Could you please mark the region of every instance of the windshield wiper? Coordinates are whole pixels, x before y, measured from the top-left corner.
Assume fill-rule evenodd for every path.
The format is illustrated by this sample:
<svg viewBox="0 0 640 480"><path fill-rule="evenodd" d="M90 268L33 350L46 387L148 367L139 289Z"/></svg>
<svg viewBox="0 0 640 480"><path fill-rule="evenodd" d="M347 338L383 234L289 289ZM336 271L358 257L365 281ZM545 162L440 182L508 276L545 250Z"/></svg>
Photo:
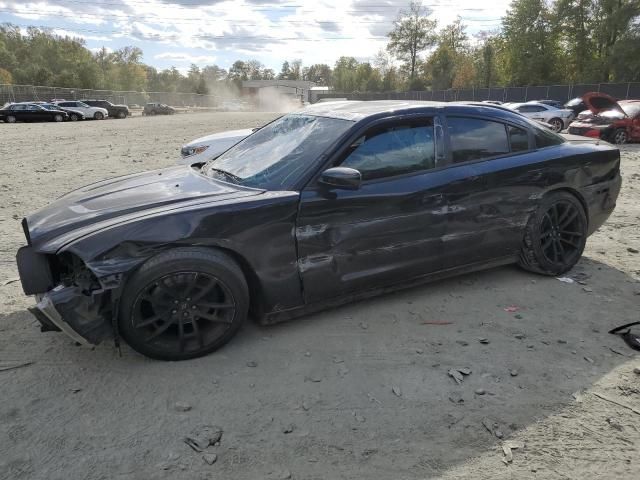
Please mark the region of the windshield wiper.
<svg viewBox="0 0 640 480"><path fill-rule="evenodd" d="M224 170L215 168L209 167L207 172L213 172L218 173L222 175L233 183L234 183L238 184L243 179L231 173Z"/></svg>

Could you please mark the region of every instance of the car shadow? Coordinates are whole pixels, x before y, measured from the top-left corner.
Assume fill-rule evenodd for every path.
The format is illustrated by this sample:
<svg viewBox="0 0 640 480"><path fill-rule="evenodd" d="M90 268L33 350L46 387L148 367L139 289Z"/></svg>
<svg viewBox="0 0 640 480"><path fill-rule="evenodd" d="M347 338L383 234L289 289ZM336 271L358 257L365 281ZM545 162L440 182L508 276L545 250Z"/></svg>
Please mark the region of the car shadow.
<svg viewBox="0 0 640 480"><path fill-rule="evenodd" d="M198 478L212 469L181 441L192 428L214 424L224 428L222 444L210 449L218 455L215 471L236 478L262 478L279 471L290 472L294 478L422 478L434 476L473 456L528 425L559 410L572 401L572 393L591 385L607 372L629 360L632 350L607 330L636 319L638 282L623 272L586 257L567 275L573 283L526 273L514 267L504 267L420 286L268 327L248 323L230 344L209 357L178 363L149 361L123 345L121 357L110 343L91 350L76 346L61 334L40 334L28 312L16 312L1 319L3 361L33 364L0 373L4 382L0 421L9 428L0 437L0 470L11 472L14 478L43 478L60 471L84 475L83 469L107 464L111 478L133 471L141 478Z"/></svg>

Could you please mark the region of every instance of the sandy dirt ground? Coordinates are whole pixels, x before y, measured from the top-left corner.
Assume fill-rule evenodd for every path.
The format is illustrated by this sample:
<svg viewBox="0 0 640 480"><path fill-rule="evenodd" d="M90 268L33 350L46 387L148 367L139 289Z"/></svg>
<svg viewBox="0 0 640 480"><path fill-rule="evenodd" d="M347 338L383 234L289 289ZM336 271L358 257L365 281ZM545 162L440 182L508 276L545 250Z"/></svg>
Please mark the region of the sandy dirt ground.
<svg viewBox="0 0 640 480"><path fill-rule="evenodd" d="M640 145L623 147L622 165L624 185L617 209L606 225L590 238L584 257L570 275L583 283L570 284L507 267L468 275L361 302L272 327L248 324L229 345L209 357L178 363L148 361L124 345L121 357L110 343L91 350L77 346L61 333L42 334L26 309L34 301L22 295L14 262L15 250L24 243L19 219L71 189L102 178L174 164L181 143L210 132L258 126L274 116L269 114L207 113L82 123L0 125L0 226L3 241L0 245L0 479L110 479L405 479L444 478L637 479L640 461L640 375L633 372L640 360L620 339L606 333L612 327L639 319L640 291L640 248ZM224 430L220 443L198 454L183 442L185 435L208 424ZM449 369L469 370L459 385L448 374Z"/></svg>

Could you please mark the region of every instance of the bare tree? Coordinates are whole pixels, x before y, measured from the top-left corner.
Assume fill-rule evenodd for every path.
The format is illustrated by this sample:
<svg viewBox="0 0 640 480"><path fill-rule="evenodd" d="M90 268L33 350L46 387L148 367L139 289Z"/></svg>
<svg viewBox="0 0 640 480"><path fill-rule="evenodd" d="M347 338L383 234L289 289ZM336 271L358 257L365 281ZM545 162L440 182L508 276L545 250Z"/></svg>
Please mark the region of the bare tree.
<svg viewBox="0 0 640 480"><path fill-rule="evenodd" d="M404 62L409 72L410 81L414 80L418 56L421 52L435 44L437 40L435 29L438 22L427 17L432 14L432 9L422 6L422 2L412 1L409 6L409 11L401 11L398 17L395 21L393 30L388 35L390 40L387 46L387 50L399 59Z"/></svg>

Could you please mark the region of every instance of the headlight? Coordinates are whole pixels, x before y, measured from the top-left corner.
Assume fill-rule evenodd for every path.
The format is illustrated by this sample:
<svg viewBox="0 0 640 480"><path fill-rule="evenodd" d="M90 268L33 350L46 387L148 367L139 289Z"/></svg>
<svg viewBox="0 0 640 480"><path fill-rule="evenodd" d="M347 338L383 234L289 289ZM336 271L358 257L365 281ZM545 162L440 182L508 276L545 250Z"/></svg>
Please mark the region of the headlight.
<svg viewBox="0 0 640 480"><path fill-rule="evenodd" d="M181 156L186 157L202 153L207 150L210 146L204 146L192 147L186 146L181 149Z"/></svg>

